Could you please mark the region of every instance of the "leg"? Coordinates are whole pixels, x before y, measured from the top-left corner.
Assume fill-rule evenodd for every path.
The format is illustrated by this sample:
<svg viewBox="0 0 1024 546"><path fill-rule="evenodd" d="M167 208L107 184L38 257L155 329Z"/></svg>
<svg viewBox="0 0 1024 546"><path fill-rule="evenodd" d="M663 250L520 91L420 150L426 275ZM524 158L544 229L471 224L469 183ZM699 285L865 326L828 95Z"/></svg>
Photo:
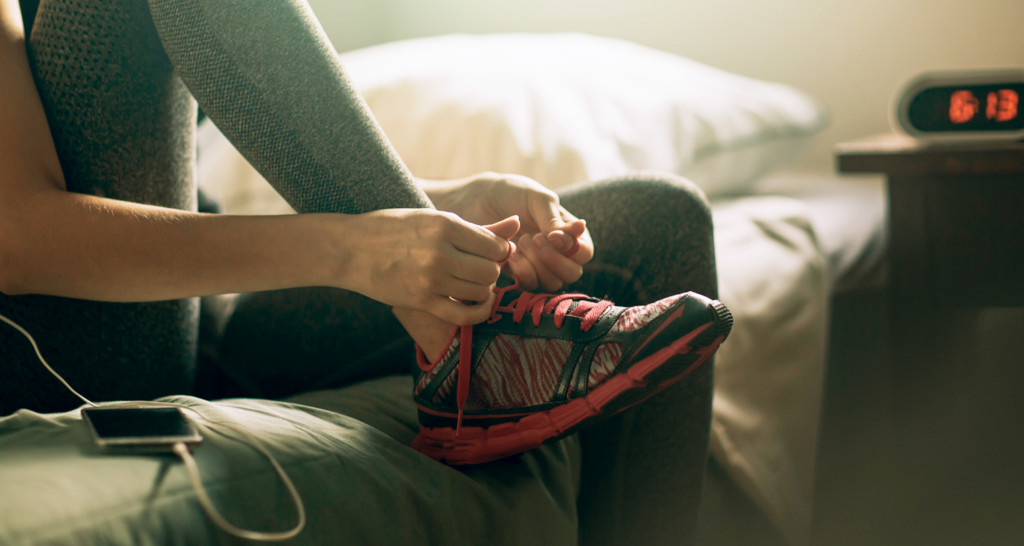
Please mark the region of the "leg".
<svg viewBox="0 0 1024 546"><path fill-rule="evenodd" d="M330 212L357 213L387 208L429 207L431 203L416 185L343 72L335 52L306 4L300 0L284 0L271 2L188 0L149 0L150 11L161 42L174 67L204 111L236 147L299 213Z"/></svg>
<svg viewBox="0 0 1024 546"><path fill-rule="evenodd" d="M226 389L217 395L281 398L304 391L340 387L360 380L392 374L408 374L414 363L414 343L387 306L354 293L336 289L315 287L245 294L239 296L220 345L219 364L226 377L223 382Z"/></svg>
<svg viewBox="0 0 1024 546"><path fill-rule="evenodd" d="M195 124L195 103L174 73L153 30L145 4L120 0L94 1L44 0L38 7L26 50L69 191L188 210L196 209L195 191L191 184L191 134L186 129ZM85 396L97 400L151 398L191 390L196 364L198 298L144 303L111 303L34 295L8 296L0 294L0 311L38 335L43 354L60 373ZM0 415L22 407L43 411L63 410L80 404L39 365L30 346L15 331L0 327L0 353L9 373L0 384Z"/></svg>
<svg viewBox="0 0 1024 546"><path fill-rule="evenodd" d="M582 432L583 475L579 501L581 541L586 544L685 544L693 538L707 456L712 390L712 366L705 364L680 383L639 406ZM586 267L584 277L573 289L596 295L606 294L619 305L636 305L689 289L716 298L717 288L710 213L700 191L689 182L673 178L640 176L568 189L562 196L564 206L586 220L597 245L595 259Z"/></svg>

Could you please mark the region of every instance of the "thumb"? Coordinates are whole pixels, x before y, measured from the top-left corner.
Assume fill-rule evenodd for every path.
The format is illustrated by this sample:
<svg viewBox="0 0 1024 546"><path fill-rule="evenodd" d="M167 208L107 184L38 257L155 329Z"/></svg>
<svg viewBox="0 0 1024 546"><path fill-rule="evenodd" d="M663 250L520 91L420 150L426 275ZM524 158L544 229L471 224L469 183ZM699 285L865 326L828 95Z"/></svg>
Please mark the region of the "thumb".
<svg viewBox="0 0 1024 546"><path fill-rule="evenodd" d="M486 229L492 232L493 234L506 240L512 239L520 229L520 220L517 214L493 224L482 226Z"/></svg>

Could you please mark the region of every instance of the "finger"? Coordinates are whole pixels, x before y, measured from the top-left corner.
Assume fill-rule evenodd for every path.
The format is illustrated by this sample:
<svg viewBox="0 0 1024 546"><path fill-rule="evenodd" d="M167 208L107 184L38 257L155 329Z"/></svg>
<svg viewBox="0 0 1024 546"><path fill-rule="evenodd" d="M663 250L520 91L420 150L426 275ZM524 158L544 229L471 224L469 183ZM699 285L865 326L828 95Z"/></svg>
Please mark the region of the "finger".
<svg viewBox="0 0 1024 546"><path fill-rule="evenodd" d="M494 234L506 240L511 239L519 230L521 224L518 215L514 215L505 219L493 224L482 226L483 227Z"/></svg>
<svg viewBox="0 0 1024 546"><path fill-rule="evenodd" d="M509 260L507 266L513 276L518 282L521 289L528 291L535 290L539 285L537 274L529 260L525 258L521 251L517 251Z"/></svg>
<svg viewBox="0 0 1024 546"><path fill-rule="evenodd" d="M584 264L590 261L594 255L594 246L585 222L584 220L577 219L565 210L565 215L571 219L562 231L574 238L573 243L563 254L570 258L578 264Z"/></svg>
<svg viewBox="0 0 1024 546"><path fill-rule="evenodd" d="M455 229L451 239L452 245L458 250L496 262L504 261L509 253L509 244L507 239L515 234L519 228L519 220L517 216L513 216L490 226L481 226L459 219L455 220L461 224ZM492 227L500 232L500 234L493 233L488 227Z"/></svg>
<svg viewBox="0 0 1024 546"><path fill-rule="evenodd" d="M548 291L558 290L563 284L559 278L550 271L541 257L539 249L536 244L536 240L534 236L526 235L519 239L518 247L523 258L527 259L536 279L537 285Z"/></svg>
<svg viewBox="0 0 1024 546"><path fill-rule="evenodd" d="M493 292L488 300L471 305L456 301L448 297L439 296L423 310L445 321L458 325L470 325L482 322L490 317L493 297Z"/></svg>
<svg viewBox="0 0 1024 546"><path fill-rule="evenodd" d="M468 304L488 301L493 293L491 284L483 285L458 279L453 277L450 277L439 282L436 288L438 295L452 298Z"/></svg>
<svg viewBox="0 0 1024 546"><path fill-rule="evenodd" d="M550 232L546 236L547 242L556 250L569 257L578 250L579 246L578 238L562 230L558 230Z"/></svg>
<svg viewBox="0 0 1024 546"><path fill-rule="evenodd" d="M530 200L530 213L535 224L542 233L549 233L561 229L565 224L562 213L562 207L560 206L558 196L553 193L537 193L534 198Z"/></svg>
<svg viewBox="0 0 1024 546"><path fill-rule="evenodd" d="M561 282L566 284L574 282L579 279L582 274L582 269L581 265L572 259L566 256L549 244L544 244L547 240L536 235L534 242L538 252L539 257L548 271Z"/></svg>
<svg viewBox="0 0 1024 546"><path fill-rule="evenodd" d="M573 238L573 242L569 249L562 251L562 254L568 258L572 258L581 248L580 240L577 238Z"/></svg>
<svg viewBox="0 0 1024 546"><path fill-rule="evenodd" d="M481 257L460 253L453 261L452 265L448 270L452 278L468 282L479 285L490 286L496 282L500 274L501 267L499 263Z"/></svg>
<svg viewBox="0 0 1024 546"><path fill-rule="evenodd" d="M582 237L586 231L586 221L578 219L574 219L567 223L562 229L563 232L575 238Z"/></svg>

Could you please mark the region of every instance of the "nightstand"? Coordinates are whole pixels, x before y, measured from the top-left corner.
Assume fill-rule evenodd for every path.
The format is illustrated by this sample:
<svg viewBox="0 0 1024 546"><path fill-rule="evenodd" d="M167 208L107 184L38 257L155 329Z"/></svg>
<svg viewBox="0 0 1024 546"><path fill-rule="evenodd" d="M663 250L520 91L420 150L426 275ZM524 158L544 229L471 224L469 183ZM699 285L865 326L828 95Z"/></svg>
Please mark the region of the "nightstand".
<svg viewBox="0 0 1024 546"><path fill-rule="evenodd" d="M890 223L889 256L892 323L891 354L897 403L906 418L914 419L919 410L933 412L935 403L942 405L945 378L935 377L937 391L929 393L922 391L932 376L952 373L970 360L969 332L963 331L965 322L978 310L989 307L1024 307L1024 142L999 142L926 145L894 133L841 144L836 154L839 173L882 173L887 176Z"/></svg>
<svg viewBox="0 0 1024 546"><path fill-rule="evenodd" d="M1024 497L1024 429L1017 422L1024 419L1024 256L1024 142L985 142L925 144L894 133L840 144L836 151L837 169L842 174L881 173L887 177L889 209L889 317L879 317L889 325L888 362L863 362L865 366L887 366L895 410L890 423L877 423L878 430L890 426L895 440L877 437L889 456L877 471L876 483L864 485L873 491L877 511L864 519L876 518L879 542L945 544L996 543L1024 531L1019 515L1020 499ZM1004 331L995 350L990 342L993 323Z"/></svg>

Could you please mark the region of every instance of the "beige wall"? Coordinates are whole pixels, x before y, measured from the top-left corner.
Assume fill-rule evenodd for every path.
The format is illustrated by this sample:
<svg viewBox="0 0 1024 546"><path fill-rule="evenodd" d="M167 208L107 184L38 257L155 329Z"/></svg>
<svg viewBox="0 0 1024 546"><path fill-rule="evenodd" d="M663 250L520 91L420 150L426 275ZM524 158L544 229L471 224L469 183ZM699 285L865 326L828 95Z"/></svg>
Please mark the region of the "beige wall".
<svg viewBox="0 0 1024 546"><path fill-rule="evenodd" d="M1024 0L664 0L309 0L338 49L345 50L392 40L453 32L578 31L624 38L749 76L783 82L804 89L829 107L832 118L831 126L805 156L804 167L831 170L830 148L836 142L888 130L888 113L893 92L909 77L924 70L971 67L1024 67Z"/></svg>

